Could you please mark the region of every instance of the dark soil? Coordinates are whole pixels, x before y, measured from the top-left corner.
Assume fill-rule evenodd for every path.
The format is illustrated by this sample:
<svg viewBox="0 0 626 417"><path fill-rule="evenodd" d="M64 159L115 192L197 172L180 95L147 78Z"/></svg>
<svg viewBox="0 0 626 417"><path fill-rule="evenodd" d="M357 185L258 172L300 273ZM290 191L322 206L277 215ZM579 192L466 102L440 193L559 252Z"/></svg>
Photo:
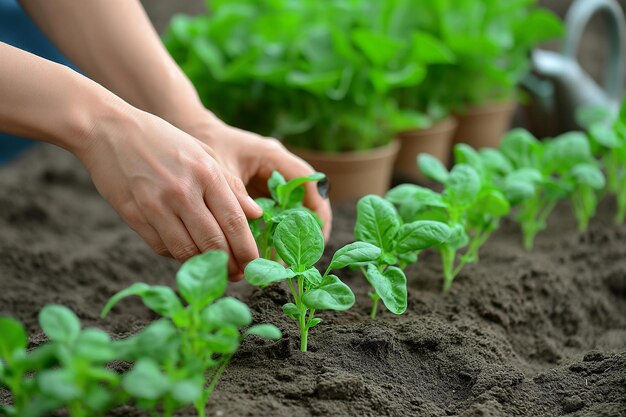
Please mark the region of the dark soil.
<svg viewBox="0 0 626 417"><path fill-rule="evenodd" d="M626 228L612 225L614 204L609 200L602 205L588 232L578 236L568 205L558 207L548 230L539 236L535 252L528 254L521 249L518 229L508 220L485 248L480 264L469 266L456 281L450 294L441 294L441 271L438 255L425 252L417 267L409 268L410 296L408 312L398 318L384 311L374 322L367 317L370 305L364 280L356 272L342 274L357 295L356 307L348 313L320 313L325 322L310 332L310 353L299 353L295 323L282 317L280 306L288 300L288 291L279 285L262 291L249 288L245 283L233 284L230 291L249 303L258 322L272 321L283 329L285 336L280 342L246 341L221 380L208 415L223 416L626 416ZM80 165L65 152L44 146L13 165L0 170L0 314L14 315L28 325L33 346L44 340L37 327L37 313L46 303L63 303L76 311L85 325L98 326L119 337L131 334L154 318L137 300L127 300L105 320L98 320L98 313L110 295L136 281L173 284L177 263L157 257L117 216L95 191ZM354 218L353 206L336 207L331 251L350 241ZM111 415L140 415L127 408Z"/></svg>

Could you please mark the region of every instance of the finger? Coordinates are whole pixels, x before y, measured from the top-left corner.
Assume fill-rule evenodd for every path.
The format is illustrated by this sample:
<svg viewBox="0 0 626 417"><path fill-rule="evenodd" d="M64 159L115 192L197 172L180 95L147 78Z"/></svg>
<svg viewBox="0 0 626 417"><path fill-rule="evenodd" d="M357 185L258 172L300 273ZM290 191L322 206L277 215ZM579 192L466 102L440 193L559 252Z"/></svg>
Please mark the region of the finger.
<svg viewBox="0 0 626 417"><path fill-rule="evenodd" d="M200 253L199 249L189 234L180 218L172 213L168 215L164 215L159 218L147 218L148 222L156 231L169 252L173 257L181 263Z"/></svg>
<svg viewBox="0 0 626 417"><path fill-rule="evenodd" d="M263 215L263 210L252 198L249 194L243 182L237 177L231 174L225 174L225 177L230 187L246 216L251 219L256 219Z"/></svg>
<svg viewBox="0 0 626 417"><path fill-rule="evenodd" d="M135 204L127 204L123 209L120 214L122 218L129 226L133 230L147 243L154 252L162 256L173 258L172 254L169 251L154 228L149 224L144 216Z"/></svg>
<svg viewBox="0 0 626 417"><path fill-rule="evenodd" d="M247 264L259 256L257 247L251 232L245 215L242 208L234 194L228 185L223 175L220 171L214 171L214 178L205 183L210 185L205 192L204 196L204 200L207 206L217 221L226 238L239 267L243 270Z"/></svg>
<svg viewBox="0 0 626 417"><path fill-rule="evenodd" d="M205 202L199 197L194 206L198 210L184 210L180 213L177 213L180 217L186 229L201 253L211 250L220 250L225 252L229 255L228 264L228 273L231 278L239 276L242 271L235 261L227 240L218 223L206 206Z"/></svg>

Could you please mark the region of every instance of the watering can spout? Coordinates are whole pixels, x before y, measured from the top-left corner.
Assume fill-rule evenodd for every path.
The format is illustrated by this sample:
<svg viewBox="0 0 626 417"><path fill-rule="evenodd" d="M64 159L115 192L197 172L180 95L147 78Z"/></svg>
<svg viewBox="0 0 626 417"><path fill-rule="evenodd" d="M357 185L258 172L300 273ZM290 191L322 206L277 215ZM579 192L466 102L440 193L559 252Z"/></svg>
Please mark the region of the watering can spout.
<svg viewBox="0 0 626 417"><path fill-rule="evenodd" d="M534 50L531 61L533 71L523 84L534 98L534 118L540 120L540 125L548 121L553 123L553 133L579 129L575 116L578 109L591 105L605 107L617 112L624 92L625 69L624 44L626 40L626 23L622 9L615 0L576 0L568 12L566 22L568 34L563 51L559 53L542 50ZM582 68L577 60L576 53L585 28L592 16L600 12L606 15L611 43L610 60L605 79L604 87L600 87Z"/></svg>

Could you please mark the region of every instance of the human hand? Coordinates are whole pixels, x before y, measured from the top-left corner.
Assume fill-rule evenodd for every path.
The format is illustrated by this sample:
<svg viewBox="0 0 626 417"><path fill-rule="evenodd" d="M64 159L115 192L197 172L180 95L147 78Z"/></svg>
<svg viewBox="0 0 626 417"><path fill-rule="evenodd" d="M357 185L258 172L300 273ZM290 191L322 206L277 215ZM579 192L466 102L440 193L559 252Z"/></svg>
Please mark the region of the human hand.
<svg viewBox="0 0 626 417"><path fill-rule="evenodd" d="M253 197L268 196L267 182L273 171L279 171L287 180L315 173L314 169L307 163L291 153L276 139L262 137L256 134L232 127L222 122L209 112L205 112L201 117L195 119L195 123L181 127L215 151L215 157L230 175L227 175L232 188L244 193L246 188ZM326 241L330 235L332 224L332 211L329 201L321 196L318 192L315 183L307 183L304 204L318 215L324 223L323 230Z"/></svg>
<svg viewBox="0 0 626 417"><path fill-rule="evenodd" d="M90 173L96 187L128 224L159 254L173 257L182 262L194 255L210 250L223 250L229 253L229 273L232 280L240 279L245 265L259 255L245 216L255 218L262 214L262 209L247 195L245 187L238 187L224 172L223 166L216 160L216 153L208 146L159 118L133 108L122 118L117 114L101 119L89 134L87 146L77 154Z"/></svg>

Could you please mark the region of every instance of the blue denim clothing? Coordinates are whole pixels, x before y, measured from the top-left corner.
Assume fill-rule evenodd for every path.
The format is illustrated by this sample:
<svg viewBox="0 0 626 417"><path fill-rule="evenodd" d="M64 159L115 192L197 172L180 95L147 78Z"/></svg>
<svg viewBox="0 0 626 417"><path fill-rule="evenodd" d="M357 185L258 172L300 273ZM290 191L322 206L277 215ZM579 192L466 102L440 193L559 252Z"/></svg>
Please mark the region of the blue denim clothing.
<svg viewBox="0 0 626 417"><path fill-rule="evenodd" d="M71 66L62 53L55 48L33 22L24 12L16 0L0 0L0 41L32 53L52 61ZM2 133L0 125L0 164L5 163L14 158L22 152L35 144L36 142Z"/></svg>

